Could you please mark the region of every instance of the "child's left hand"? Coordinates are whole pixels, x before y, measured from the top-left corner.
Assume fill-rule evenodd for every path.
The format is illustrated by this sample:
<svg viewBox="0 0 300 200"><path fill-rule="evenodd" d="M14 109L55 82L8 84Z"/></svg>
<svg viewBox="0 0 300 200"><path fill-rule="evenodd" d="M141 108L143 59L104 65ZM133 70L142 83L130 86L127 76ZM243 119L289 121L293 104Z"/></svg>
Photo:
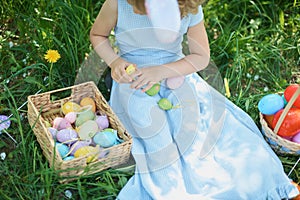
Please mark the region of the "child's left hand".
<svg viewBox="0 0 300 200"><path fill-rule="evenodd" d="M139 69L140 73L139 77L138 75L137 77L131 85L131 88L138 89L142 88L143 93L144 92L151 88L154 84L159 82L163 79L162 66L155 66L151 67L147 67Z"/></svg>

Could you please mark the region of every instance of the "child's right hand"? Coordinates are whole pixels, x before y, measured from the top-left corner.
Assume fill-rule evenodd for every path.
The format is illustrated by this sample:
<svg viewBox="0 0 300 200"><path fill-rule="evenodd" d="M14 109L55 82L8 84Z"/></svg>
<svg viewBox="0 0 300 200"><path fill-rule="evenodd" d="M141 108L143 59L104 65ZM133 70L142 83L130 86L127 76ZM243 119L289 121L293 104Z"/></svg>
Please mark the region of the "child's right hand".
<svg viewBox="0 0 300 200"><path fill-rule="evenodd" d="M131 65L133 65L136 69L136 65L128 62L122 59L123 58L119 58L113 62L110 67L111 67L111 75L114 80L119 83L130 83L133 81L134 77L138 76L140 72L137 70L131 74L129 74L126 72L126 68Z"/></svg>

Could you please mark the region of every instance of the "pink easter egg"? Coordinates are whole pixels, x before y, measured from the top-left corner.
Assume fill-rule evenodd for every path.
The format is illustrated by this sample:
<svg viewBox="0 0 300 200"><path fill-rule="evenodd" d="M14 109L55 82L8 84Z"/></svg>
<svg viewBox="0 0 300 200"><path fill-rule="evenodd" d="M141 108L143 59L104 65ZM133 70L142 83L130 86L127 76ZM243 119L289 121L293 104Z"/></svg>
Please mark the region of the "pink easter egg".
<svg viewBox="0 0 300 200"><path fill-rule="evenodd" d="M73 123L76 121L77 115L75 112L70 112L65 115L65 119L72 124Z"/></svg>
<svg viewBox="0 0 300 200"><path fill-rule="evenodd" d="M56 129L58 129L58 127L60 123L63 119L62 117L57 117L53 120L52 125L52 127Z"/></svg>
<svg viewBox="0 0 300 200"><path fill-rule="evenodd" d="M168 88L173 89L179 88L183 83L185 79L185 77L183 76L176 76L178 77L167 78L166 80L166 84Z"/></svg>
<svg viewBox="0 0 300 200"><path fill-rule="evenodd" d="M60 130L68 128L72 128L72 126L70 122L64 118L58 117L56 117L53 122L53 128L57 128L55 129Z"/></svg>
<svg viewBox="0 0 300 200"><path fill-rule="evenodd" d="M293 135L292 141L300 144L300 132L298 133L294 136Z"/></svg>

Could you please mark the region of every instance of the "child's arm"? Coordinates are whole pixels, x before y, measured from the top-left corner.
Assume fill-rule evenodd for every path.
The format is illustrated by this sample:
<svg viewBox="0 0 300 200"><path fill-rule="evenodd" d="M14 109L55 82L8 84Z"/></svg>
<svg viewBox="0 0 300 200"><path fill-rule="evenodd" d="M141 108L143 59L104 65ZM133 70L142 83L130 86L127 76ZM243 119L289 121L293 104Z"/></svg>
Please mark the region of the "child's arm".
<svg viewBox="0 0 300 200"><path fill-rule="evenodd" d="M112 70L112 78L120 83L127 83L132 81L132 78L126 73L125 68L131 64L122 59L115 53L110 44L108 37L110 35L111 31L115 26L117 22L118 13L117 11L118 7L117 0L107 0L103 5L94 23L90 32L90 40L94 48L97 53L107 64Z"/></svg>
<svg viewBox="0 0 300 200"><path fill-rule="evenodd" d="M132 83L131 87L136 89L140 88L145 85L149 85L143 89L145 91L151 87L155 82L158 82L164 79L181 75L185 75L193 73L202 70L207 67L210 60L210 54L209 43L206 31L203 20L195 26L190 27L187 33L190 54L186 56L182 59L175 62L166 64L164 65L149 67L141 69L142 75L140 75L138 79Z"/></svg>

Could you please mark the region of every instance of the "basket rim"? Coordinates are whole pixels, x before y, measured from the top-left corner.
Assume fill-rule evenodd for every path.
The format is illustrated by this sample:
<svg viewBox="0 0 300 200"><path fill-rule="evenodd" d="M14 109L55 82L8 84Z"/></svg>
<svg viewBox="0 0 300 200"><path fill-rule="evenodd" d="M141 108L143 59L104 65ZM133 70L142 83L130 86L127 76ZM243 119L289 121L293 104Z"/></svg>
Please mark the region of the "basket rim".
<svg viewBox="0 0 300 200"><path fill-rule="evenodd" d="M275 134L273 130L269 127L261 112L259 112L260 122L261 126L262 125L264 129L268 130L268 132L264 134L266 137L271 138L267 136L269 135L267 134L271 134L279 141L280 141L281 146L283 144L281 143L286 143L290 145L290 146L294 146L300 149L300 143L297 143L286 139L282 137L277 134ZM288 148L290 147L288 147L284 145L284 147Z"/></svg>

